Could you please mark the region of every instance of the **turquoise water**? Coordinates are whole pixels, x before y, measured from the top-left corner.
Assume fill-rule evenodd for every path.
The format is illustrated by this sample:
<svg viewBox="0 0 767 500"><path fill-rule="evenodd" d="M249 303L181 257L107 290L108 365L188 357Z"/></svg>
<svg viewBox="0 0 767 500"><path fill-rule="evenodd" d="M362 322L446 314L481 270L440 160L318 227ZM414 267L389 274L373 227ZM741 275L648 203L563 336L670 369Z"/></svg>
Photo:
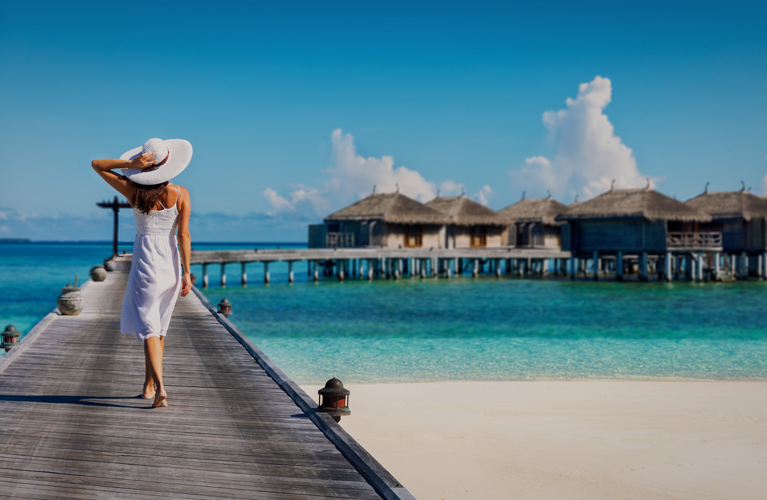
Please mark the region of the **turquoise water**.
<svg viewBox="0 0 767 500"><path fill-rule="evenodd" d="M304 266L296 266L296 284L286 284L286 266L271 264L272 285L263 287L261 265L248 266L249 287L239 287L239 264L227 268L229 288L211 288L205 293L214 304L226 296L233 304L234 315L229 318L298 383L322 383L333 375L350 382L553 379L688 379L767 379L767 284L760 282L709 284L624 283L558 280L471 278L364 282L348 279L343 285L329 278L316 285L307 281ZM0 326L13 322L24 331L53 307L59 288L76 267L83 276L93 263L109 253L109 247L38 248L36 258L22 245L0 245L0 280L3 284ZM211 284L219 283L218 266L211 266ZM15 274L27 274L37 280L15 278ZM56 266L41 266L45 262L56 262Z"/></svg>

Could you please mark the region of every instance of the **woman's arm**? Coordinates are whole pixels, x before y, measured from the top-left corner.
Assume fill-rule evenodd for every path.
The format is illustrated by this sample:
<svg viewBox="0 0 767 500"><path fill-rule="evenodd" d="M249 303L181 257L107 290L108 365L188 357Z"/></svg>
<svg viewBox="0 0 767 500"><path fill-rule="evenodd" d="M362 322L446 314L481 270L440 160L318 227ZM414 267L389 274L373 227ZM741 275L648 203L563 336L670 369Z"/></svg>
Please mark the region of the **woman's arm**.
<svg viewBox="0 0 767 500"><path fill-rule="evenodd" d="M191 238L189 230L189 222L191 211L191 205L190 196L187 190L179 185L181 191L178 203L179 216L177 233L183 269L181 297L186 297L191 290L190 262L191 250Z"/></svg>
<svg viewBox="0 0 767 500"><path fill-rule="evenodd" d="M145 168L153 165L153 159L154 153L148 153L137 157L130 161L115 159L98 159L92 161L92 168L109 184L131 201L133 197L133 183L122 175L112 171L113 169L134 168Z"/></svg>

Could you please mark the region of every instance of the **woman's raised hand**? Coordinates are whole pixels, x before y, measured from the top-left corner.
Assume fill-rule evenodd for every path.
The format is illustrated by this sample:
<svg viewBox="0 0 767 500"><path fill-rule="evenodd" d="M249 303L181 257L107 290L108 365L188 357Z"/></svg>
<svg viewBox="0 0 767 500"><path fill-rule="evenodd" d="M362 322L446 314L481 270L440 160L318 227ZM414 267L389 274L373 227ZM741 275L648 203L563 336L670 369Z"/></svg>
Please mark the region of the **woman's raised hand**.
<svg viewBox="0 0 767 500"><path fill-rule="evenodd" d="M139 168L143 169L148 168L153 166L155 162L153 158L156 153L145 153L135 157L129 162L129 168Z"/></svg>

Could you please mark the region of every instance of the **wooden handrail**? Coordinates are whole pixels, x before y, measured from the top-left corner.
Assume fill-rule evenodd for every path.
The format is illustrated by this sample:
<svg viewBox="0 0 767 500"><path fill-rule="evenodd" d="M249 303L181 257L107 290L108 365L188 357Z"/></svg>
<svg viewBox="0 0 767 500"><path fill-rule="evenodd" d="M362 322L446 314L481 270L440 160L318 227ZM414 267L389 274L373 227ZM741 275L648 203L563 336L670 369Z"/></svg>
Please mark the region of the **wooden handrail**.
<svg viewBox="0 0 767 500"><path fill-rule="evenodd" d="M722 232L669 232L667 235L667 248L718 248L722 246Z"/></svg>

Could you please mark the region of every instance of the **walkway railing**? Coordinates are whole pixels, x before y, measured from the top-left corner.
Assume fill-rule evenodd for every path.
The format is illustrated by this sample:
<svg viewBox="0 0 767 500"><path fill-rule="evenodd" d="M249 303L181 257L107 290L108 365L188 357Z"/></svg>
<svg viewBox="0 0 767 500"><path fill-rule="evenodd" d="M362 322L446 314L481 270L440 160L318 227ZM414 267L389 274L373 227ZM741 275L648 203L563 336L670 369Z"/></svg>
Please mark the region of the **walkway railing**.
<svg viewBox="0 0 767 500"><path fill-rule="evenodd" d="M326 248L351 248L355 246L354 233L331 232L326 234Z"/></svg>
<svg viewBox="0 0 767 500"><path fill-rule="evenodd" d="M722 245L722 233L718 232L671 232L667 234L667 248L720 248Z"/></svg>

